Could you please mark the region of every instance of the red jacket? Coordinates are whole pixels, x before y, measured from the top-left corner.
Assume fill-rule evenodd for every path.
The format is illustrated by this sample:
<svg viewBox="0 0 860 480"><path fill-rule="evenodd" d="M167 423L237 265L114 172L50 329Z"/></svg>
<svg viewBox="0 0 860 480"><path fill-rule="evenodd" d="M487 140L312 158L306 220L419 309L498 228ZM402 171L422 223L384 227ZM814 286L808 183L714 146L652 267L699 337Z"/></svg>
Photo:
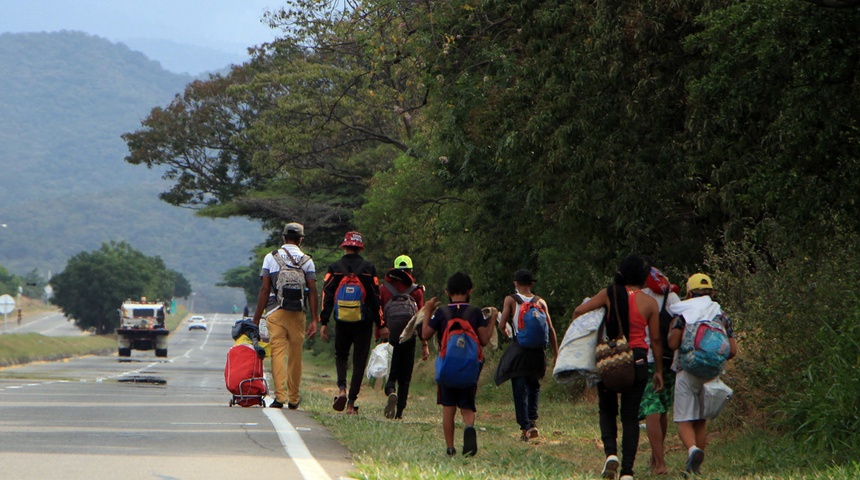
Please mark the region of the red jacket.
<svg viewBox="0 0 860 480"><path fill-rule="evenodd" d="M391 269L384 277L385 281L392 284L398 292L404 292L414 283L414 279L407 271L396 269ZM424 304L424 289L420 286L413 290L411 294L417 305L418 309L422 308ZM390 301L393 295L386 286L380 285L381 304L382 308Z"/></svg>

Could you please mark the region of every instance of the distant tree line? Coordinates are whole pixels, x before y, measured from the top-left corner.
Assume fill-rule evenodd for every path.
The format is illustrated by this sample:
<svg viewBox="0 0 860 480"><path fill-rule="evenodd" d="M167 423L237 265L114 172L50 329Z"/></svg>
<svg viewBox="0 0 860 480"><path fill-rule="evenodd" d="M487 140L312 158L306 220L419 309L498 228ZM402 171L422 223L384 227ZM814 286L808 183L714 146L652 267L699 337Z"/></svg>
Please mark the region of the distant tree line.
<svg viewBox="0 0 860 480"><path fill-rule="evenodd" d="M170 105L153 109L139 130L125 134L131 164L163 167L174 184L161 198L175 205L199 207L204 215L257 218L273 233L270 245L257 248L258 256L270 250L284 221L304 222L310 247L330 257L344 231L358 227L365 235L369 257L384 266L399 253L410 253L430 295L439 295L447 273L464 269L476 279L474 302L499 305L517 268L531 268L562 332L574 305L610 279L618 260L633 251L648 254L677 284L696 270L713 274L722 304L736 315L743 353L735 370L745 409L771 411L770 419L845 461L860 444L860 384L856 383L860 302L854 284L860 270L860 214L860 43L860 11L823 1L553 2L455 0L451 2L294 0L266 17L284 37L257 49L252 60L227 74L192 83ZM225 284L243 288L252 299L260 258L226 273Z"/></svg>
<svg viewBox="0 0 860 480"><path fill-rule="evenodd" d="M144 297L149 301L160 301L170 304L171 299L188 297L191 293L190 285L183 275L167 268L160 257L148 257L124 242L103 243L101 248L92 252L82 252L69 259L65 269L50 280L53 290L52 302L59 307L66 316L74 320L75 325L82 330L92 330L99 334L112 333L119 325L119 310L122 302L128 299L139 300Z"/></svg>

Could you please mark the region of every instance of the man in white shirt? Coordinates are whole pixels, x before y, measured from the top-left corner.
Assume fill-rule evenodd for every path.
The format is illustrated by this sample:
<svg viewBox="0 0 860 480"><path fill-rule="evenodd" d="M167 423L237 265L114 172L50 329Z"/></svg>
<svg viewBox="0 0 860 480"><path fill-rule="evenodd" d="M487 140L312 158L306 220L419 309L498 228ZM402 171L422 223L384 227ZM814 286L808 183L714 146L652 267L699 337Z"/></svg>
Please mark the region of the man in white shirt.
<svg viewBox="0 0 860 480"><path fill-rule="evenodd" d="M302 371L302 347L305 336L312 337L316 334L319 317L319 305L316 284L315 266L312 259L301 251L300 247L305 237L303 225L296 223L288 223L284 228L282 236L284 243L279 249L266 255L261 270L262 283L253 320L258 326L265 311L272 355L272 375L275 386L275 399L268 407L281 409L286 402L289 409L297 409L301 400L299 390ZM307 293L307 304L304 304L305 292L298 292L300 300L291 302L297 307L284 306L278 297L276 290L277 278L282 267L287 268L296 268L302 270ZM310 307L311 322L305 329L307 306Z"/></svg>

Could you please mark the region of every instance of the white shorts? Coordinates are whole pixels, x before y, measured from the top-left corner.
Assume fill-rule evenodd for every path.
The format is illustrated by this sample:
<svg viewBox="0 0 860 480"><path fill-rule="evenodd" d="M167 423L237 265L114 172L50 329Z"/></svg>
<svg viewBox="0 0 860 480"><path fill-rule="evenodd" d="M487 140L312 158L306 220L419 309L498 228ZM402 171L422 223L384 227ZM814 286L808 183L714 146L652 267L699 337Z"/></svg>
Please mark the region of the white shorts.
<svg viewBox="0 0 860 480"><path fill-rule="evenodd" d="M684 371L681 371L676 374L674 397L674 407L673 422L687 422L705 419L704 410L704 390L703 385L708 381L699 378Z"/></svg>

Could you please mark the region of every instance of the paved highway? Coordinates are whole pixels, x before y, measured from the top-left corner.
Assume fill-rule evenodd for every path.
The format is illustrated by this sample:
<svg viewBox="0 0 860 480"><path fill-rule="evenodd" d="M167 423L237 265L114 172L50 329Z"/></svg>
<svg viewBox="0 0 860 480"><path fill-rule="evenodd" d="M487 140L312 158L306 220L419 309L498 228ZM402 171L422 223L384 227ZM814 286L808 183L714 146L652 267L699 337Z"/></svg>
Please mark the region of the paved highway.
<svg viewBox="0 0 860 480"><path fill-rule="evenodd" d="M183 325L170 336L167 359L156 359L152 351L132 351L132 358L120 362L117 356L88 356L60 362L39 363L0 369L0 477L40 479L233 479L269 476L285 479L336 479L344 477L353 467L348 452L302 410L229 407L230 394L225 390L223 372L227 350L233 344L229 333L235 317L221 314L209 314L209 331L188 331Z"/></svg>
<svg viewBox="0 0 860 480"><path fill-rule="evenodd" d="M25 316L21 325L17 325L16 315L9 315L6 327L8 333L29 333L33 332L48 336L79 336L87 333L80 330L59 311L48 311Z"/></svg>

